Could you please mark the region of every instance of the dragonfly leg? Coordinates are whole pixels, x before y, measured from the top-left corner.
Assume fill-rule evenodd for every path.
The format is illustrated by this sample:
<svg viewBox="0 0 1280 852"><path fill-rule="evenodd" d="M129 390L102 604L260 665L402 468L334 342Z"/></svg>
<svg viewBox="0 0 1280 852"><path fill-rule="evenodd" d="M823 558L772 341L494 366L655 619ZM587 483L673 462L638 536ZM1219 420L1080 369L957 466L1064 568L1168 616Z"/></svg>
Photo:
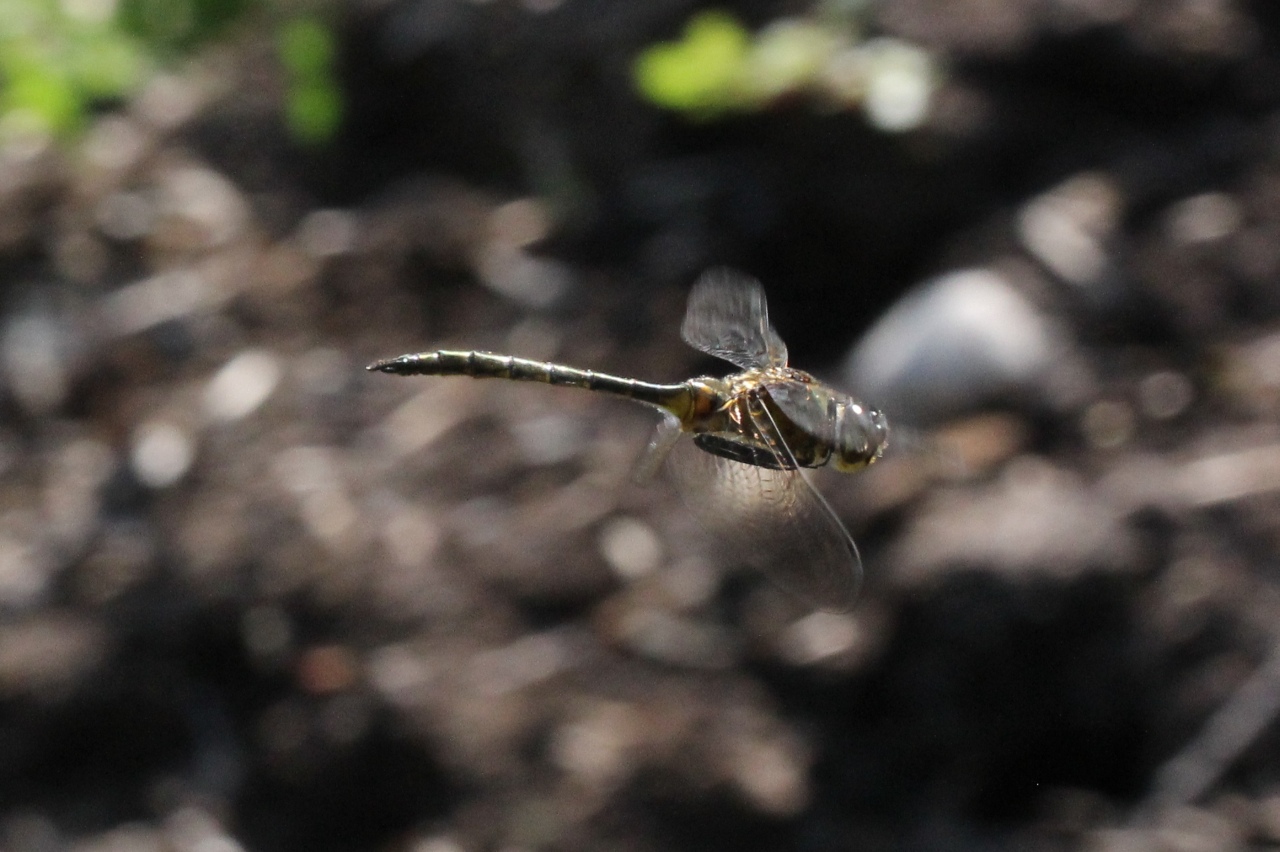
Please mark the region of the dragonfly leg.
<svg viewBox="0 0 1280 852"><path fill-rule="evenodd" d="M751 394L748 403L748 412L758 433L775 457L780 468L798 470L800 466L791 450L783 439L778 424L758 394Z"/></svg>

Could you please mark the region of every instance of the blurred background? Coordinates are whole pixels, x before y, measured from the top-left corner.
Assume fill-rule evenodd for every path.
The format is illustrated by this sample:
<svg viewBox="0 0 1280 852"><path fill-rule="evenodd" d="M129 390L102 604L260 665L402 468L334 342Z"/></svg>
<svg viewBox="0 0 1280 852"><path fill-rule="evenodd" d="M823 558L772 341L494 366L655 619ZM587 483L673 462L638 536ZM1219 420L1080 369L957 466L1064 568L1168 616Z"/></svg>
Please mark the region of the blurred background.
<svg viewBox="0 0 1280 852"><path fill-rule="evenodd" d="M0 37L0 850L296 850L1243 850L1280 846L1280 563L1280 7L1263 0L793 0L708 4L676 0L2 0ZM493 350L663 382L721 369L678 339L686 291L701 270L724 263L761 278L793 363L885 410L914 434L862 476L816 478L863 548L867 586L852 613L814 612L706 545L668 485L630 482L655 415L625 402L539 385L366 374L370 359L440 347Z"/></svg>

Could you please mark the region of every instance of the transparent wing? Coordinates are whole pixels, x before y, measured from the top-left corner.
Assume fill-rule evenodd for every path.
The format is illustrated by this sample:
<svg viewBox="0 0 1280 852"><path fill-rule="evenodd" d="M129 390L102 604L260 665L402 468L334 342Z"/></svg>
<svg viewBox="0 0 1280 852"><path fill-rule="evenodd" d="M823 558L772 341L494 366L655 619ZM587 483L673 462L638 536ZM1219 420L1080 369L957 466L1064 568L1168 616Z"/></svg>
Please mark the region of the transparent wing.
<svg viewBox="0 0 1280 852"><path fill-rule="evenodd" d="M822 390L818 385L795 381L782 382L769 382L764 385L770 397L784 415L805 432L817 440L833 446L835 441L836 413L836 395L829 391Z"/></svg>
<svg viewBox="0 0 1280 852"><path fill-rule="evenodd" d="M721 268L705 272L695 284L690 294L682 330L682 338L694 348L730 362L743 370L771 366L785 366L787 359L786 346L769 323L764 289L758 281L731 270Z"/></svg>
<svg viewBox="0 0 1280 852"><path fill-rule="evenodd" d="M638 484L647 484L653 479L683 435L679 419L668 413L656 426L650 441L646 448L637 460L632 473L632 480Z"/></svg>
<svg viewBox="0 0 1280 852"><path fill-rule="evenodd" d="M827 503L798 469L775 469L751 465L702 451L689 440L683 440L670 452L668 470L689 510L732 558L756 568L782 588L818 608L840 611L850 609L856 597L862 578L861 558L849 533Z"/></svg>

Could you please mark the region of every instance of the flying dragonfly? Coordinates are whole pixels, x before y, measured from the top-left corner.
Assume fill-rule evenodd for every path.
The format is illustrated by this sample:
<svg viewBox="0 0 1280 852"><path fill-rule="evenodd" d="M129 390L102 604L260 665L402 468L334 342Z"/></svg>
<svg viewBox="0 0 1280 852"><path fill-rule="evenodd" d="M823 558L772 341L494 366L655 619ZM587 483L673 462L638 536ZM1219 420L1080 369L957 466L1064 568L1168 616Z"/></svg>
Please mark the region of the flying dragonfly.
<svg viewBox="0 0 1280 852"><path fill-rule="evenodd" d="M586 389L644 402L664 413L639 469L650 474L665 462L689 510L736 559L756 568L784 589L820 609L845 610L853 605L862 579L861 555L844 524L808 479L803 469L827 466L841 472L857 472L878 460L888 446L889 426L884 414L821 382L808 373L787 366L787 348L769 322L764 289L758 281L721 268L705 273L691 289L681 337L695 349L732 363L739 370L721 378L702 375L677 384L657 384L562 365L485 352L444 350L403 355L369 364L368 370L400 375L455 375L537 382Z"/></svg>

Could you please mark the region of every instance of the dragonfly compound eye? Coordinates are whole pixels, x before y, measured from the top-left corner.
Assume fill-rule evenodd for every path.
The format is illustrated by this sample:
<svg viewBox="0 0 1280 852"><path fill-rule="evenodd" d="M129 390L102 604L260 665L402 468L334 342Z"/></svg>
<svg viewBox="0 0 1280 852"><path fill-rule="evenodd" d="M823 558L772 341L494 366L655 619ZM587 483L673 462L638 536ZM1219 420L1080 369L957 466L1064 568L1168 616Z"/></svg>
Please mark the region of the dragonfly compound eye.
<svg viewBox="0 0 1280 852"><path fill-rule="evenodd" d="M882 455L888 440L888 425L885 417L880 411L866 408L858 403L850 402L842 406L837 421L835 454L833 460L836 469L845 472L857 471L875 461Z"/></svg>

